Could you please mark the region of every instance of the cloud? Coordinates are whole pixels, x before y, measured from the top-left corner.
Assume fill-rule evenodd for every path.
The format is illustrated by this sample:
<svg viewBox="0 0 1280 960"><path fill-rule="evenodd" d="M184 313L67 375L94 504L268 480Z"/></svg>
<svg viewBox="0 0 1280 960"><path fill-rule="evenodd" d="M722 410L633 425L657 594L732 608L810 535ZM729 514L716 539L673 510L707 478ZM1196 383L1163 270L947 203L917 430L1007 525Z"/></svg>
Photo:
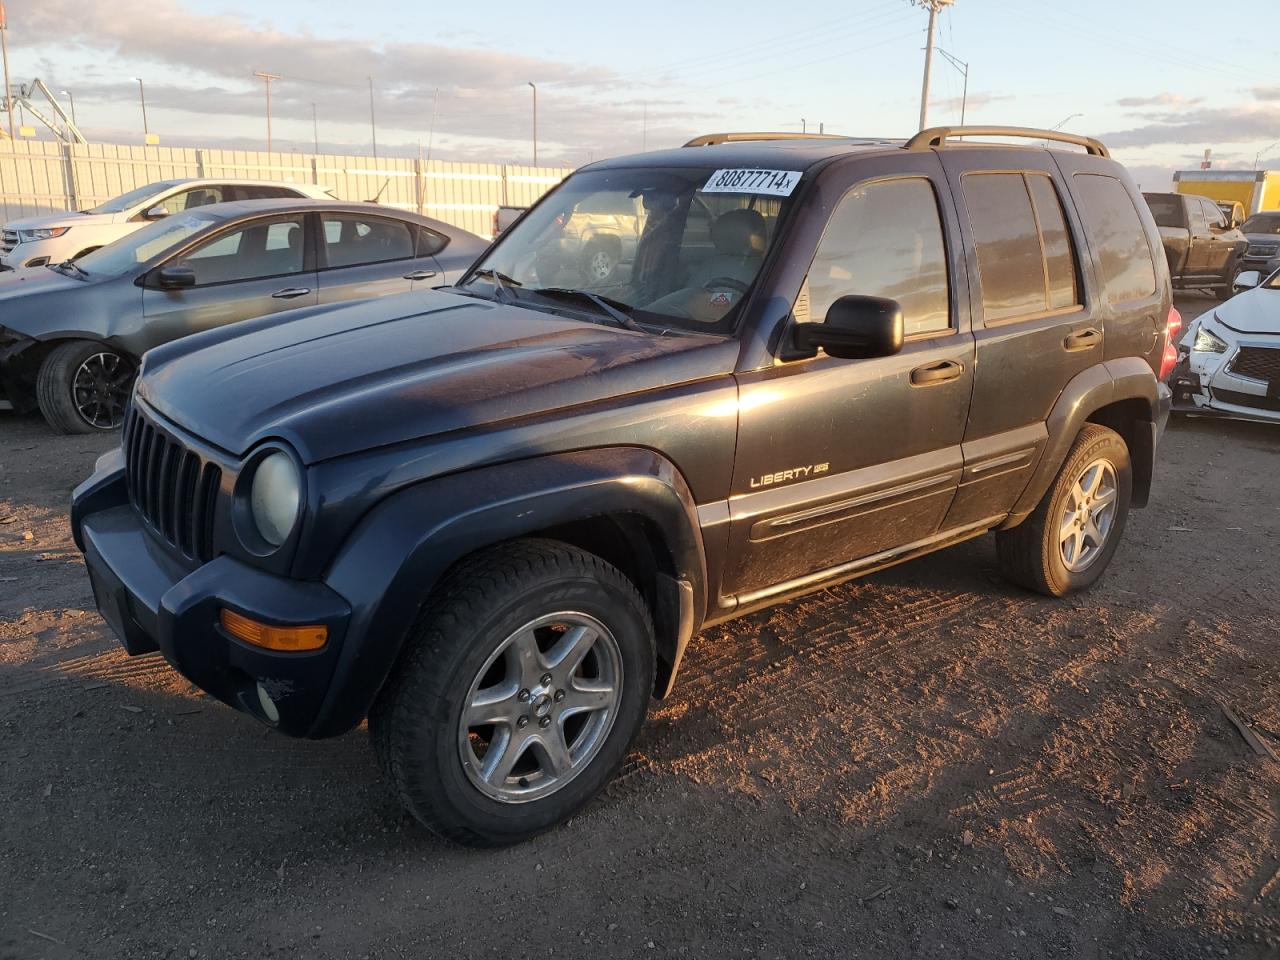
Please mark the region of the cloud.
<svg viewBox="0 0 1280 960"><path fill-rule="evenodd" d="M1275 101L1280 100L1280 86L1271 86L1269 87L1256 87L1252 88L1251 93L1256 99L1264 101Z"/></svg>
<svg viewBox="0 0 1280 960"><path fill-rule="evenodd" d="M1247 143L1273 137L1276 129L1276 120L1273 111L1247 106L1238 106L1222 109L1206 109L1151 115L1154 122L1131 128L1103 134L1101 139L1113 148L1129 148L1168 144L1211 146L1218 144Z"/></svg>
<svg viewBox="0 0 1280 960"><path fill-rule="evenodd" d="M1013 99L1012 94L977 92L968 94L966 103L965 98L957 97L930 102L930 108L942 111L953 111L958 113L963 105L967 113L977 110L994 103Z"/></svg>
<svg viewBox="0 0 1280 960"><path fill-rule="evenodd" d="M1190 98L1180 94L1170 93L1162 93L1151 96L1141 97L1124 97L1115 101L1116 105L1128 108L1138 108L1158 106L1169 107L1180 107L1193 106L1204 101L1202 97Z"/></svg>

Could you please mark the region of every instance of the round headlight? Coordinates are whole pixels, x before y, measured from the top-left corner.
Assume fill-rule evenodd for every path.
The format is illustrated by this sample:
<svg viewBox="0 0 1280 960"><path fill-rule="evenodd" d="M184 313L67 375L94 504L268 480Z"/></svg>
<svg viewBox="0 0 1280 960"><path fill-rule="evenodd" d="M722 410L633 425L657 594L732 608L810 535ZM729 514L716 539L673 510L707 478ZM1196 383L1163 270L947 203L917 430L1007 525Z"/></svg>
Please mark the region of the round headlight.
<svg viewBox="0 0 1280 960"><path fill-rule="evenodd" d="M250 497L251 512L258 532L268 544L276 548L287 539L296 522L301 496L300 477L292 459L282 452L273 452L260 461L253 476Z"/></svg>

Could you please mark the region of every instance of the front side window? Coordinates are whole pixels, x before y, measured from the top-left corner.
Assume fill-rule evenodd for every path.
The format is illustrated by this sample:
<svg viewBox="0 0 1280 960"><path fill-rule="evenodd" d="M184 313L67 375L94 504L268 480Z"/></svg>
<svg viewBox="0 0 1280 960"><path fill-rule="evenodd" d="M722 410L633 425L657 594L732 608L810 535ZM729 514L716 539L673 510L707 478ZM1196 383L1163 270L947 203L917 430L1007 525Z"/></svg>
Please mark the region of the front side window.
<svg viewBox="0 0 1280 960"><path fill-rule="evenodd" d="M896 301L902 306L906 336L941 332L950 328L950 305L946 251L935 191L928 179L913 178L860 184L844 196L830 219L807 276L808 310L811 319L822 320L833 302L844 295L882 296Z"/></svg>
<svg viewBox="0 0 1280 960"><path fill-rule="evenodd" d="M652 166L584 171L571 176L514 226L502 233L495 247L462 282L461 289L503 288L493 294L539 309L568 309L599 313L619 311L638 324L719 334L734 332L745 300L788 213L801 176L800 171Z"/></svg>
<svg viewBox="0 0 1280 960"><path fill-rule="evenodd" d="M413 258L415 246L411 227L406 223L383 218L348 215L326 214L322 222L322 233L328 266L332 268L374 264Z"/></svg>
<svg viewBox="0 0 1280 960"><path fill-rule="evenodd" d="M993 324L1044 315L1079 304L1076 257L1056 188L1047 174L1019 173L967 173L962 180L964 200L976 248L985 324Z"/></svg>
<svg viewBox="0 0 1280 960"><path fill-rule="evenodd" d="M1152 296L1156 291L1156 274L1151 247L1136 208L1125 186L1113 177L1097 174L1077 174L1074 178L1075 191L1081 200L1081 214L1085 229L1095 249L1105 284L1104 296L1108 303L1130 302Z"/></svg>
<svg viewBox="0 0 1280 960"><path fill-rule="evenodd" d="M1210 228L1222 229L1226 229L1227 225L1225 216L1220 208L1215 204L1210 201L1202 201L1206 220Z"/></svg>
<svg viewBox="0 0 1280 960"><path fill-rule="evenodd" d="M225 198L223 187L216 185L205 185L187 190L181 191L163 199L156 205L164 209L167 214L172 215L202 206L223 202Z"/></svg>
<svg viewBox="0 0 1280 960"><path fill-rule="evenodd" d="M304 237L303 214L266 223L258 221L232 230L195 247L173 264L193 268L198 286L273 277L301 273L304 265Z"/></svg>

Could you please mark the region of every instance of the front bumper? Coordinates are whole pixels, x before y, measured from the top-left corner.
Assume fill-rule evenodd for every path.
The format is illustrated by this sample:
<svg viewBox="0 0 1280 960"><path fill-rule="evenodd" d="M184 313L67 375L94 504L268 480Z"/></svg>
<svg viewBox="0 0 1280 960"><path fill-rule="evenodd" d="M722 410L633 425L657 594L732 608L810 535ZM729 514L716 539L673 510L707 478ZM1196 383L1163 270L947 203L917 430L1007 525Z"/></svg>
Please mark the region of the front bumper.
<svg viewBox="0 0 1280 960"><path fill-rule="evenodd" d="M83 551L98 609L130 655L159 651L183 676L221 700L290 735L302 737L341 732L324 728L326 701L350 621L351 604L324 583L292 580L263 572L224 554L196 568L179 561L150 533L128 500L122 453L114 450L100 459L96 471L73 494L72 526L77 545ZM274 626L324 625L329 630L326 646L312 653L281 653L254 647L228 635L218 623L223 607ZM270 717L260 698L269 696L278 717Z"/></svg>
<svg viewBox="0 0 1280 960"><path fill-rule="evenodd" d="M1273 423L1280 423L1280 381L1267 382L1237 375L1232 369L1232 362L1238 353L1241 343L1231 343L1226 354L1190 353L1181 359L1170 380L1173 396L1173 408L1176 412L1205 416Z"/></svg>

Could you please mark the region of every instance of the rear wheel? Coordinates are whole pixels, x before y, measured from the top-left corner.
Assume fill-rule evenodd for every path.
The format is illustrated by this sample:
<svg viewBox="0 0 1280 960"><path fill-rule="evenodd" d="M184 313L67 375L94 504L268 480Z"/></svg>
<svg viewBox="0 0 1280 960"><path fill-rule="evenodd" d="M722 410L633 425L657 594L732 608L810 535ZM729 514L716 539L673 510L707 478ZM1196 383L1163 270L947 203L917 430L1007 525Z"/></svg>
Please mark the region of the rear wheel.
<svg viewBox="0 0 1280 960"><path fill-rule="evenodd" d="M1086 424L1078 435L1056 479L1033 513L1018 527L997 533L997 552L1004 576L1016 584L1054 597L1090 587L1101 576L1117 548L1127 519L1132 486L1132 473L1127 445L1117 432L1097 424Z"/></svg>
<svg viewBox="0 0 1280 960"><path fill-rule="evenodd" d="M100 343L78 340L59 344L44 359L37 374L36 397L41 412L49 424L60 433L83 434L118 429L123 423L124 411L137 368L129 358Z"/></svg>
<svg viewBox="0 0 1280 960"><path fill-rule="evenodd" d="M496 845L519 841L558 824L583 807L608 781L622 762L644 718L654 675L654 639L648 611L635 588L620 572L593 555L553 541L525 539L484 551L459 566L446 578L424 610L396 672L374 707L369 723L379 761L407 808L426 826L445 837L471 845Z"/></svg>

